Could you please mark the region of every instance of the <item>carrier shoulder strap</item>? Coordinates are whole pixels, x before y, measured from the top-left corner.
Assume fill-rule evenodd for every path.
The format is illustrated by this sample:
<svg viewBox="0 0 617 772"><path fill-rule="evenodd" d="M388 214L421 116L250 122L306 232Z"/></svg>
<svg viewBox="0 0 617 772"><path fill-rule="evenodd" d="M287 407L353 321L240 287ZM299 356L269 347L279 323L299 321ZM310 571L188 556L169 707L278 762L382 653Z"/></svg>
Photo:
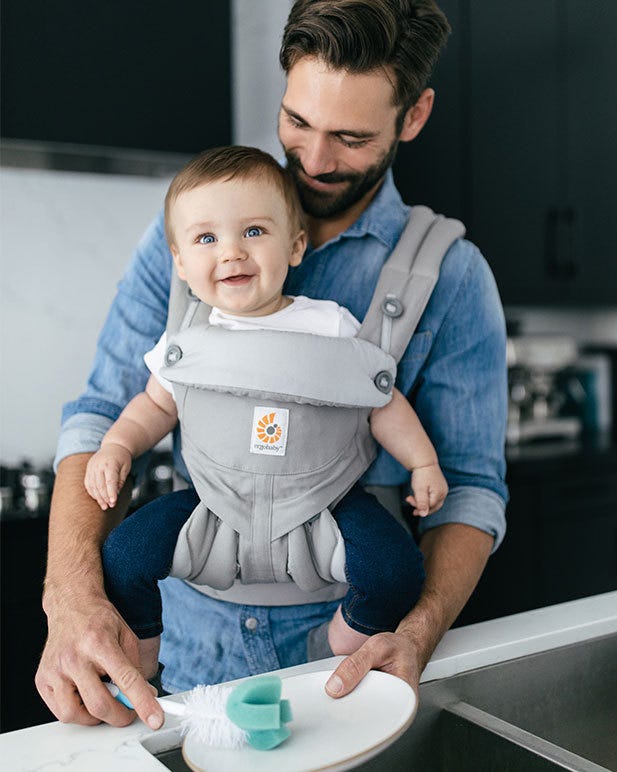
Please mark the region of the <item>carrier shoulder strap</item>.
<svg viewBox="0 0 617 772"><path fill-rule="evenodd" d="M194 320L207 325L211 309L209 305L201 302L192 292L188 286L177 274L176 269L172 268L169 303L166 330L168 336L180 331L191 325Z"/></svg>
<svg viewBox="0 0 617 772"><path fill-rule="evenodd" d="M358 335L378 345L398 362L406 349L438 280L442 260L451 245L465 234L465 227L460 221L435 214L429 207L415 206L411 210L408 222L395 248L382 268L372 300Z"/></svg>

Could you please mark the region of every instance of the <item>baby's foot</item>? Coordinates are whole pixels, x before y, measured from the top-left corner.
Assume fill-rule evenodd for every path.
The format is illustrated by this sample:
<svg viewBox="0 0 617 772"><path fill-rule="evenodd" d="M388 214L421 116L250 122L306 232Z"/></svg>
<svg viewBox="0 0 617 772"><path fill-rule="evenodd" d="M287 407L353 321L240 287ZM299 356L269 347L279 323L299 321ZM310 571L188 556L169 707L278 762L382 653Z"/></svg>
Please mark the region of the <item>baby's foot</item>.
<svg viewBox="0 0 617 772"><path fill-rule="evenodd" d="M347 655L356 651L370 636L359 632L350 627L345 621L342 615L340 605L334 615L330 623L328 630L328 641L332 650L335 655Z"/></svg>

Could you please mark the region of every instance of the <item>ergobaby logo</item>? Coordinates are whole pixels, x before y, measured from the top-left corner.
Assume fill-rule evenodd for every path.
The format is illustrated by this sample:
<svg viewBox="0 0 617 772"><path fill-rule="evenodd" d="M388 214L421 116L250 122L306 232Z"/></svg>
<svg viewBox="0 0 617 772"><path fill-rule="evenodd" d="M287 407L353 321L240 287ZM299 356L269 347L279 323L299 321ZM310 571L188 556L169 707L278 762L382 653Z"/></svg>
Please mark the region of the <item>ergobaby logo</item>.
<svg viewBox="0 0 617 772"><path fill-rule="evenodd" d="M254 410L250 449L251 453L281 456L285 455L288 431L289 409L274 409L270 407L256 406Z"/></svg>

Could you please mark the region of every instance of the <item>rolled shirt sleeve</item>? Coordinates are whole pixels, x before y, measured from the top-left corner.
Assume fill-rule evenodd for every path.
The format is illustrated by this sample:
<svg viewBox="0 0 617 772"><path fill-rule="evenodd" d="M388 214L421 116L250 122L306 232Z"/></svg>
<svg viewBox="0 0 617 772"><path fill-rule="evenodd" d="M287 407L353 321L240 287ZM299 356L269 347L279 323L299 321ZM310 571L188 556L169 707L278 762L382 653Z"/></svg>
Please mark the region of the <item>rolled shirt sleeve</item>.
<svg viewBox="0 0 617 772"><path fill-rule="evenodd" d="M468 242L458 242L444 260L444 284L433 300L438 304L450 295L447 312L437 330L433 345L419 376L414 402L415 408L436 449L441 467L451 489L442 510L421 522L421 532L445 523L457 522L472 525L494 536L494 550L498 547L505 534L505 506L508 496L505 480L505 434L507 415L507 380L505 320L495 281L486 262L476 247ZM447 263L457 256L459 279L455 288L453 266ZM429 318L436 311L427 308Z"/></svg>

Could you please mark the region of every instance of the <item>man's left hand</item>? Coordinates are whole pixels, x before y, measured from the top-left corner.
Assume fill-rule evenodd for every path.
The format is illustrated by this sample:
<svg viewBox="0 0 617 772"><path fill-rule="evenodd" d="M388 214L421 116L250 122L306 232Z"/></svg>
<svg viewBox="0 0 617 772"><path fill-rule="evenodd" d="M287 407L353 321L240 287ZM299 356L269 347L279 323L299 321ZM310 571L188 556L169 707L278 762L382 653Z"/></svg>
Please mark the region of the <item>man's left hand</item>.
<svg viewBox="0 0 617 772"><path fill-rule="evenodd" d="M326 693L335 698L345 696L355 688L370 670L379 670L396 676L409 683L417 694L422 667L416 644L409 635L403 632L373 634L356 652L345 658L335 670L326 683Z"/></svg>

